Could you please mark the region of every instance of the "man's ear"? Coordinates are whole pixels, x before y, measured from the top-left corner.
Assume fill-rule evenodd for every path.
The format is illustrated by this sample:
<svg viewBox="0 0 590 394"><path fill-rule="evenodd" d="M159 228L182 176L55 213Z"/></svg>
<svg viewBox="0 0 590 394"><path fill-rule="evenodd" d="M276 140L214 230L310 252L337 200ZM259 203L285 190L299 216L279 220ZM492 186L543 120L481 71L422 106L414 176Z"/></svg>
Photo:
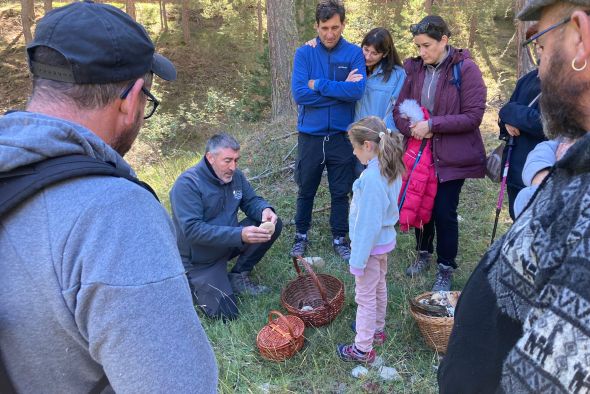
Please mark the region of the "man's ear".
<svg viewBox="0 0 590 394"><path fill-rule="evenodd" d="M120 112L123 117L123 122L127 125L131 125L135 123L137 113L143 103L142 96L143 95L142 88L144 84L144 80L141 78L136 80L132 88L128 94L125 99L122 100L119 109Z"/></svg>
<svg viewBox="0 0 590 394"><path fill-rule="evenodd" d="M571 19L576 29L578 36L575 43L576 45L576 49L575 62L577 65L581 65L590 58L590 17L585 12L581 10L577 10L572 14Z"/></svg>
<svg viewBox="0 0 590 394"><path fill-rule="evenodd" d="M212 162L214 158L214 156L212 152L207 152L205 155L206 158L209 163L213 163Z"/></svg>

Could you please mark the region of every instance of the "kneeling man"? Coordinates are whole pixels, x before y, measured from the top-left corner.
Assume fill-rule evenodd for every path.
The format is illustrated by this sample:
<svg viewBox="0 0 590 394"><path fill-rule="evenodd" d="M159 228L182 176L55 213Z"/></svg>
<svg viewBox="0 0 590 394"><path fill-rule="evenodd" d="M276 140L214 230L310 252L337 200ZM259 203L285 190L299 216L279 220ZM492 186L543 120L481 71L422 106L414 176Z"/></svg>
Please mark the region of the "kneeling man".
<svg viewBox="0 0 590 394"><path fill-rule="evenodd" d="M238 311L234 294L257 295L268 291L267 287L253 283L250 278L250 273L278 237L282 229L282 224L271 206L262 198L258 196L237 166L240 155L240 145L232 136L223 133L212 136L207 143L205 157L178 177L170 193L170 198L180 251L192 291L197 303L209 317L221 317L228 320L237 317ZM257 227L263 222L272 222L275 231ZM237 260L231 271L227 273L227 262L236 256ZM238 208L245 212L246 218L238 223Z"/></svg>

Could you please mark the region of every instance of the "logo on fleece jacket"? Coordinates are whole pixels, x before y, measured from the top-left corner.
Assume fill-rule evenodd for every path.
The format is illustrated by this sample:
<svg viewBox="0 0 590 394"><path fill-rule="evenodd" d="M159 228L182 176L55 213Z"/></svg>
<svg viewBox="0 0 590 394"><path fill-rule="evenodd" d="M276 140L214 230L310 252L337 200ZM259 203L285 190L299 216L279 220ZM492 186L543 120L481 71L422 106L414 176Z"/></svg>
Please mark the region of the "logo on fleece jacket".
<svg viewBox="0 0 590 394"><path fill-rule="evenodd" d="M241 200L242 196L242 190L233 190L233 195L235 199L240 200Z"/></svg>

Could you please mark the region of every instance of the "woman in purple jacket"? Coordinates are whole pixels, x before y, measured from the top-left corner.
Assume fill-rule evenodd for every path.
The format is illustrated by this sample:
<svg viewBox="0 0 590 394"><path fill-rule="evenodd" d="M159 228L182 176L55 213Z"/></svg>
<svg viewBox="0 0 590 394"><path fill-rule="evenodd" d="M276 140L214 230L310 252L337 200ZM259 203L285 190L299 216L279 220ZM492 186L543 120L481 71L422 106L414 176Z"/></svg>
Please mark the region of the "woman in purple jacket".
<svg viewBox="0 0 590 394"><path fill-rule="evenodd" d="M419 57L406 59L404 66L407 77L394 109L395 124L405 136L419 139L432 138L432 150L438 185L431 221L416 231L418 257L406 270L408 276L418 275L429 268L434 250L433 245L435 233L438 269L433 291L451 290L453 270L457 268L456 259L458 247L458 229L457 210L460 192L466 178L483 178L485 170L485 151L479 128L484 114L486 98L486 88L480 70L471 58L468 50L454 48L447 43L451 34L446 23L440 16L430 15L410 27L414 42L419 51ZM413 124L401 116L398 106L407 99L414 99L429 111L431 119Z"/></svg>

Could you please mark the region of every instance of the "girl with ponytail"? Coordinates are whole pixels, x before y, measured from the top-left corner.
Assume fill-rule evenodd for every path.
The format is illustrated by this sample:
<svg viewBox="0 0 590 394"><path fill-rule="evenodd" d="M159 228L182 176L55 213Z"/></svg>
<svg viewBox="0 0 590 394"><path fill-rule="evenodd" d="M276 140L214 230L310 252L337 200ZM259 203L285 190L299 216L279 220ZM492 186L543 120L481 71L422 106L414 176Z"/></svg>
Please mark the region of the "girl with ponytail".
<svg viewBox="0 0 590 394"><path fill-rule="evenodd" d="M384 330L387 301L386 275L387 269L387 254L396 247L396 232L394 227L399 218L397 202L401 186L401 176L405 169L402 159L403 153L402 136L387 129L383 121L374 115L360 120L349 127L348 135L353 147L353 154L367 167L353 184L353 198L350 208L349 223L351 244L350 271L355 277L355 300L358 305L355 326L356 335L354 343L349 345L339 344L337 350L340 358L346 361L373 362L375 358L374 345L382 345L386 338Z"/></svg>

